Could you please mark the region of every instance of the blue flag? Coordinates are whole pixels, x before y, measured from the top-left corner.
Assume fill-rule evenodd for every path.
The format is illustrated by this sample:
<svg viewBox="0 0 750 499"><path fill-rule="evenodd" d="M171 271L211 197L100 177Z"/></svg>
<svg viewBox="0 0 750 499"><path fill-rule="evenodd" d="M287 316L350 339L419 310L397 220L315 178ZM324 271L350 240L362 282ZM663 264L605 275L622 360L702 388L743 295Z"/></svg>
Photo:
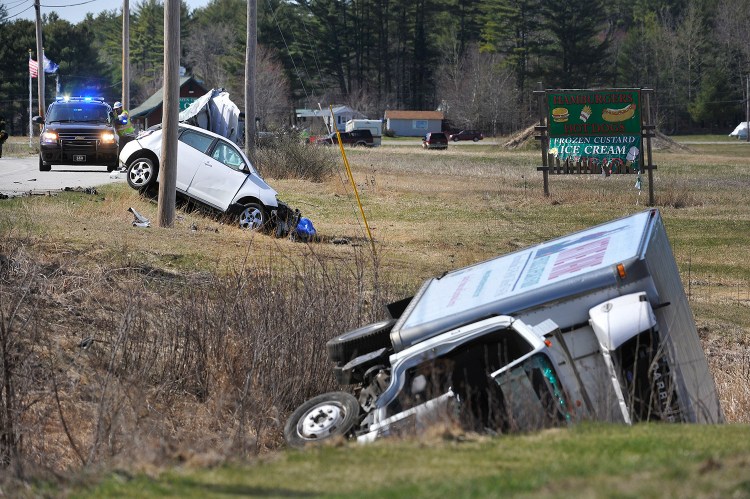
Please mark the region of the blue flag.
<svg viewBox="0 0 750 499"><path fill-rule="evenodd" d="M44 72L47 73L56 73L59 67L59 65L54 62L50 60L44 54L43 62L44 60Z"/></svg>

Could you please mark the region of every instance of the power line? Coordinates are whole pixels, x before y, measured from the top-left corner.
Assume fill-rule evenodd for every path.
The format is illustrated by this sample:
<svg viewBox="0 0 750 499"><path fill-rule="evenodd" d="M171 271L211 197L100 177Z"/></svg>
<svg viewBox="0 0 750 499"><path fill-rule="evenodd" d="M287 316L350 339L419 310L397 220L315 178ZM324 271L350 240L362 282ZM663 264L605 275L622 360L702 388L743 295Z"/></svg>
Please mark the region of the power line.
<svg viewBox="0 0 750 499"><path fill-rule="evenodd" d="M40 4L41 7L56 8L62 8L67 7L78 6L87 4L92 3L99 0L88 0L86 1L72 4L56 5Z"/></svg>
<svg viewBox="0 0 750 499"><path fill-rule="evenodd" d="M34 7L34 5L32 4L30 5L21 11L15 14L7 16L4 20L8 20L17 17Z"/></svg>
<svg viewBox="0 0 750 499"><path fill-rule="evenodd" d="M30 0L17 0L14 5L7 4L9 5L5 5L6 9L11 9L15 8L20 5Z"/></svg>
<svg viewBox="0 0 750 499"><path fill-rule="evenodd" d="M287 43L282 30L275 13L274 9L271 7L270 0L268 0L269 10L271 10L272 15L279 31L281 37L291 61L297 76L307 99L309 99L308 93L306 89L298 68L291 53L291 51Z"/></svg>

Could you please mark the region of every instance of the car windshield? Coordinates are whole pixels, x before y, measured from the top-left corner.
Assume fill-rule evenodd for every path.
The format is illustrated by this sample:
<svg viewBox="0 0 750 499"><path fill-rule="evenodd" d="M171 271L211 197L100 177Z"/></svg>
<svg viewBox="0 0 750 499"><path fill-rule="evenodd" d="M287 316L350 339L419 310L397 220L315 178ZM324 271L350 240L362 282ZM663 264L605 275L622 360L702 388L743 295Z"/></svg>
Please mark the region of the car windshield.
<svg viewBox="0 0 750 499"><path fill-rule="evenodd" d="M59 102L52 106L47 117L48 122L78 122L109 123L109 113L107 107L98 103L74 102Z"/></svg>

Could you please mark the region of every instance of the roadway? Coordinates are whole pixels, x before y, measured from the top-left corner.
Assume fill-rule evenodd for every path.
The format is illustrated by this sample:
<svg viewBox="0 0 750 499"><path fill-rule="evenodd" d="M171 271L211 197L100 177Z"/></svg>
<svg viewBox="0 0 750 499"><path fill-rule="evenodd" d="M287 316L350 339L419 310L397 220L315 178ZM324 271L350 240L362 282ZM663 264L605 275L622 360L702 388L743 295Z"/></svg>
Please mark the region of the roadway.
<svg viewBox="0 0 750 499"><path fill-rule="evenodd" d="M8 157L4 154L0 161L0 197L8 196L12 197L24 195L45 194L70 188L83 188L94 187L110 183L125 182L124 175L118 174L110 175L105 166L71 165L53 165L50 172L39 172L38 156Z"/></svg>

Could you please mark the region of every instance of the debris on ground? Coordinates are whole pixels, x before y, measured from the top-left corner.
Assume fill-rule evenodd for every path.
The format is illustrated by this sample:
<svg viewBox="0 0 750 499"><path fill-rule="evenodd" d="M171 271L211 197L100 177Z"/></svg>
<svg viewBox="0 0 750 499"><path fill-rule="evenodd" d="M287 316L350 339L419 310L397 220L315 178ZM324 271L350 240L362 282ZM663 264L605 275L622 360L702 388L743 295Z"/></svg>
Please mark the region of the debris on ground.
<svg viewBox="0 0 750 499"><path fill-rule="evenodd" d="M138 227L150 227L150 220L145 217L136 211L134 208L131 207L127 210L134 215L135 219L133 220L132 225Z"/></svg>
<svg viewBox="0 0 750 499"><path fill-rule="evenodd" d="M305 242L309 242L313 240L317 234L316 230L313 225L312 221L308 218L304 217L300 217L295 229L290 235L293 240Z"/></svg>

